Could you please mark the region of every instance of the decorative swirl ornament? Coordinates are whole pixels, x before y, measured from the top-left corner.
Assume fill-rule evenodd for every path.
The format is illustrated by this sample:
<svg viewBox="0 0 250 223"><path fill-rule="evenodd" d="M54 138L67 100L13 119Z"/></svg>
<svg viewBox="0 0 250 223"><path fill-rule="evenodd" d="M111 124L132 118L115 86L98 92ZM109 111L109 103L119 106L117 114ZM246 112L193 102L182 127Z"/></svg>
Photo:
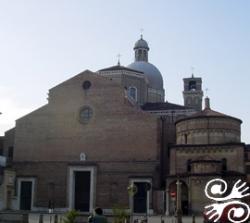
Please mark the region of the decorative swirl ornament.
<svg viewBox="0 0 250 223"><path fill-rule="evenodd" d="M213 179L208 182L205 187L205 193L208 198L217 201L222 201L226 199L222 198L221 199L221 194L222 196L227 190L227 184L224 180L220 179ZM219 195L220 197L214 197L209 194L215 195ZM221 188L224 186L224 189Z"/></svg>
<svg viewBox="0 0 250 223"><path fill-rule="evenodd" d="M240 199L250 195L250 193L246 193L249 189L245 181L244 183L239 180L235 183L229 195L223 196L227 192L228 184L223 180L217 178L210 181L206 184L204 192L208 198L217 202L210 205L204 206L207 210L205 214L207 215L209 220L214 220L212 221L217 222L221 217L225 208L229 208L227 211L227 217L230 222L237 223L241 223L249 219L250 213L250 209L247 204L235 199Z"/></svg>

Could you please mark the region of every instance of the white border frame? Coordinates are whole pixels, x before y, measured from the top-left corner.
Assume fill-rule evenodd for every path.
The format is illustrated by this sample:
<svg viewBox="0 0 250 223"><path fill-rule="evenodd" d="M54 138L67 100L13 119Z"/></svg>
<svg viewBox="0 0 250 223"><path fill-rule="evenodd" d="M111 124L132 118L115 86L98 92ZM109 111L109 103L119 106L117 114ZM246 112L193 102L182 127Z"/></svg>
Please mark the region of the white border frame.
<svg viewBox="0 0 250 223"><path fill-rule="evenodd" d="M18 187L17 196L17 204L18 210L20 210L21 192L21 182L27 181L32 183L31 196L32 196L31 199L31 210L34 210L34 203L35 187L35 183L36 179L32 177L17 177L17 183Z"/></svg>
<svg viewBox="0 0 250 223"><path fill-rule="evenodd" d="M150 202L152 199L152 179L150 178L133 178L129 180L129 184L132 185L130 184L134 185L135 182L145 183L147 182L151 184L151 188L148 192L147 190L147 205L146 209L147 209L145 214L147 215L152 214L153 214L153 210L151 209L150 208ZM130 196L129 201L129 205L131 212L132 215L141 215L144 213L137 213L133 212L134 206L133 202L134 198L133 196Z"/></svg>
<svg viewBox="0 0 250 223"><path fill-rule="evenodd" d="M96 184L96 169L95 167L85 166L71 166L69 167L68 184L68 197L69 209L74 209L74 205L75 201L74 196L75 198L75 175L74 173L79 171L86 172L90 172L90 199L89 212L82 212L85 213L91 213L93 210L95 206L95 202Z"/></svg>

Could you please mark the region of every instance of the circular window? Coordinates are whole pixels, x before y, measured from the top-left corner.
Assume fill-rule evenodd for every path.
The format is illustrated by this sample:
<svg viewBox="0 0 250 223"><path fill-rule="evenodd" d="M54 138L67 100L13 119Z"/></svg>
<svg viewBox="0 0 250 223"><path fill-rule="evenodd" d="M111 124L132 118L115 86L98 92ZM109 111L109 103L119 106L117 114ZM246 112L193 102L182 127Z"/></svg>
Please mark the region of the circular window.
<svg viewBox="0 0 250 223"><path fill-rule="evenodd" d="M86 90L90 88L91 86L91 82L87 80L88 81L84 81L82 85L83 89Z"/></svg>
<svg viewBox="0 0 250 223"><path fill-rule="evenodd" d="M85 107L83 107L80 111L80 122L85 123L89 122L89 121L92 117L93 116L93 112L92 108L91 108L87 106Z"/></svg>

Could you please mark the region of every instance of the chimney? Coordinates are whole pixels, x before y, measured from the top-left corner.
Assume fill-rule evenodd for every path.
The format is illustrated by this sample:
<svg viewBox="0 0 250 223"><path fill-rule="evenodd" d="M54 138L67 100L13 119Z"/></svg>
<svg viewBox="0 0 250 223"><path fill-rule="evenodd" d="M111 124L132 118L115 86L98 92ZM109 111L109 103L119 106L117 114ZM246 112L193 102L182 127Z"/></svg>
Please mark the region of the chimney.
<svg viewBox="0 0 250 223"><path fill-rule="evenodd" d="M205 99L205 109L210 109L210 100L207 96Z"/></svg>

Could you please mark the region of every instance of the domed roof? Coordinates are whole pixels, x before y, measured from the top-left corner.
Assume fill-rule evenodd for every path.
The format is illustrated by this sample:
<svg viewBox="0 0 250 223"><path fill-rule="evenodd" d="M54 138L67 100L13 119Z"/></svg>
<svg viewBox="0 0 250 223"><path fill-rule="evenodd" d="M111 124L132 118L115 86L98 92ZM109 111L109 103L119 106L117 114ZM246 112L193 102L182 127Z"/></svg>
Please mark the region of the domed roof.
<svg viewBox="0 0 250 223"><path fill-rule="evenodd" d="M128 65L128 69L129 68L143 72L144 74L148 79L149 83L149 87L153 88L154 89L162 90L163 88L163 80L162 76L160 72L153 64L143 61L135 61L135 62Z"/></svg>
<svg viewBox="0 0 250 223"><path fill-rule="evenodd" d="M148 43L144 40L142 36L141 37L135 44L134 49L141 48L146 48L148 51L149 49Z"/></svg>

